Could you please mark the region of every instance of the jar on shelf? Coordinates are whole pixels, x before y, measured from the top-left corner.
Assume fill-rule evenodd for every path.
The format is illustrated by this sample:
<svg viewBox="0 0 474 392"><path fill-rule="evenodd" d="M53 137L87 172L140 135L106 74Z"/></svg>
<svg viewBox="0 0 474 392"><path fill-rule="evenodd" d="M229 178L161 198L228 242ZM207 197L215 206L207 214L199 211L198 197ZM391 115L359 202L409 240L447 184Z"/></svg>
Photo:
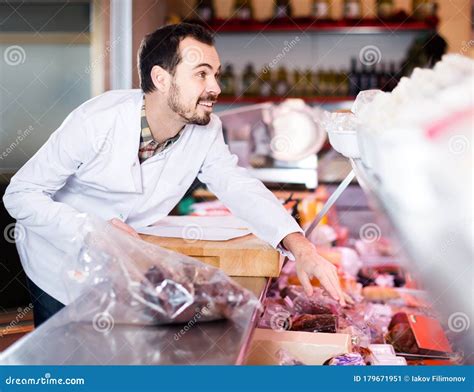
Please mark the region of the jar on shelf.
<svg viewBox="0 0 474 392"><path fill-rule="evenodd" d="M343 13L344 19L360 19L362 16L362 12L361 1L359 0L344 0L344 4Z"/></svg>
<svg viewBox="0 0 474 392"><path fill-rule="evenodd" d="M287 18L291 17L292 15L292 11L291 7L290 0L277 0L275 4L274 12L274 16L276 19Z"/></svg>
<svg viewBox="0 0 474 392"><path fill-rule="evenodd" d="M412 5L412 14L415 19L420 20L425 20L432 17L436 16L437 5L436 1L432 0L413 0Z"/></svg>
<svg viewBox="0 0 474 392"><path fill-rule="evenodd" d="M207 22L211 22L214 18L214 9L213 5L212 0L198 0L196 6L195 11L201 21Z"/></svg>
<svg viewBox="0 0 474 392"><path fill-rule="evenodd" d="M242 93L244 96L253 97L258 96L259 91L258 77L255 71L253 64L249 63L246 67L242 76Z"/></svg>
<svg viewBox="0 0 474 392"><path fill-rule="evenodd" d="M269 97L273 95L272 84L272 73L271 69L267 66L262 69L262 70L260 74L259 85L259 93L258 95L262 97Z"/></svg>
<svg viewBox="0 0 474 392"><path fill-rule="evenodd" d="M286 69L284 66L280 66L282 67L279 67L275 81L274 88L275 93L279 96L285 96L288 94L290 87L288 80L288 74Z"/></svg>
<svg viewBox="0 0 474 392"><path fill-rule="evenodd" d="M299 69L295 69L293 72L293 85L290 93L292 96L299 97L303 96L305 91L305 86L303 74Z"/></svg>
<svg viewBox="0 0 474 392"><path fill-rule="evenodd" d="M245 20L252 20L253 18L253 13L252 8L250 2L250 0L236 0L234 6L234 17L238 19Z"/></svg>
<svg viewBox="0 0 474 392"><path fill-rule="evenodd" d="M394 1L392 0L377 0L376 6L377 8L377 16L382 19L387 19L393 16L394 12Z"/></svg>
<svg viewBox="0 0 474 392"><path fill-rule="evenodd" d="M221 76L220 81L221 95L224 96L236 96L236 80L232 65L227 63Z"/></svg>
<svg viewBox="0 0 474 392"><path fill-rule="evenodd" d="M313 0L312 9L312 16L317 19L329 19L331 18L331 14L330 1L328 0Z"/></svg>

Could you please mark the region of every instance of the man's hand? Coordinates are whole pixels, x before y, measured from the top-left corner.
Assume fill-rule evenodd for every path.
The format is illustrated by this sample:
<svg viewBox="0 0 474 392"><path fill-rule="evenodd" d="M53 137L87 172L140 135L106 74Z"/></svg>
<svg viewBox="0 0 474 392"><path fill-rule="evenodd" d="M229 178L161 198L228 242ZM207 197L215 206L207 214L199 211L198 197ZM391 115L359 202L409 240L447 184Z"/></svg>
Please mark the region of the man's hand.
<svg viewBox="0 0 474 392"><path fill-rule="evenodd" d="M283 240L283 245L294 255L296 262L296 273L307 295L310 296L313 292L313 288L310 281L311 277L316 277L327 292L344 307L348 303L353 303L352 299L341 289L336 267L330 262L325 259L318 254L315 246L300 233L293 233L286 236Z"/></svg>
<svg viewBox="0 0 474 392"><path fill-rule="evenodd" d="M140 239L140 237L138 233L130 226L123 222L117 218L114 218L108 221L108 222L115 226L116 227L124 231L130 235L136 238Z"/></svg>

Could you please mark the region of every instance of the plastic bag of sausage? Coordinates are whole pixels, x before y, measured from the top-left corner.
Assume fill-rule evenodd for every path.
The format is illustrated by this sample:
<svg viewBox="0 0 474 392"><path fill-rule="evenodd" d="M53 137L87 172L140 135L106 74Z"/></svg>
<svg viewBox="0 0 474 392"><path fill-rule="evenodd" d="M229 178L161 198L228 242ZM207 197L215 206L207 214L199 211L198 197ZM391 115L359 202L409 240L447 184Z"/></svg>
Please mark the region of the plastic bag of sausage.
<svg viewBox="0 0 474 392"><path fill-rule="evenodd" d="M76 297L81 297L81 301L75 302L88 305L75 312L80 321L87 321L98 314L111 316L115 323L153 325L211 321L222 319L229 319L238 323L245 322L260 304L254 294L239 285L219 269L194 259L133 237L110 224L97 219L87 218L82 232L78 239L81 245L75 268L67 271L69 291Z"/></svg>

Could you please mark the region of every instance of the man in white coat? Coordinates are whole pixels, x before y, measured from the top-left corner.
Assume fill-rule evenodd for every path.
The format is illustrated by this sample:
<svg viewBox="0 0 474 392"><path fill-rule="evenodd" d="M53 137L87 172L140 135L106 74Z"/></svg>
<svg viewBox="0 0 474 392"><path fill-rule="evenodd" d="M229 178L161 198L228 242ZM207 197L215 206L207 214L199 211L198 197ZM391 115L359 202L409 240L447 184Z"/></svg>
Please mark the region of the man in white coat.
<svg viewBox="0 0 474 392"><path fill-rule="evenodd" d="M28 277L34 307L35 325L40 324L72 300L60 273L75 262L72 257L85 213L107 221L137 237L136 228L150 225L169 213L197 177L238 217L246 221L253 232L276 248L291 252L296 260L297 274L307 294L312 294L311 277L316 276L326 290L343 305L349 298L341 290L335 266L317 254L316 248L304 237L301 229L269 190L237 165L237 157L229 152L223 138L221 121L211 112L220 92L218 81L221 66L212 35L201 27L187 23L160 28L144 38L138 55L141 89L109 91L86 102L73 111L40 149L14 176L3 198L5 206L23 230L17 245L22 264Z"/></svg>

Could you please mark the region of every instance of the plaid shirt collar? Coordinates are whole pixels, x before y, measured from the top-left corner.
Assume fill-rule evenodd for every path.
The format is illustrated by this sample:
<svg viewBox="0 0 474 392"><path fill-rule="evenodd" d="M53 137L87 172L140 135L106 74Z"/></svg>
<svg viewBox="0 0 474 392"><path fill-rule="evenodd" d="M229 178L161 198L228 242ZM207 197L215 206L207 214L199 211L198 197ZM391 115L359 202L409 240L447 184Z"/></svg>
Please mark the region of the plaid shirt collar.
<svg viewBox="0 0 474 392"><path fill-rule="evenodd" d="M161 152L168 148L176 142L179 138L182 132L182 130L175 136L160 143L154 139L149 126L146 116L145 101L144 96L141 111L141 131L140 138L139 157L140 163L160 152Z"/></svg>

